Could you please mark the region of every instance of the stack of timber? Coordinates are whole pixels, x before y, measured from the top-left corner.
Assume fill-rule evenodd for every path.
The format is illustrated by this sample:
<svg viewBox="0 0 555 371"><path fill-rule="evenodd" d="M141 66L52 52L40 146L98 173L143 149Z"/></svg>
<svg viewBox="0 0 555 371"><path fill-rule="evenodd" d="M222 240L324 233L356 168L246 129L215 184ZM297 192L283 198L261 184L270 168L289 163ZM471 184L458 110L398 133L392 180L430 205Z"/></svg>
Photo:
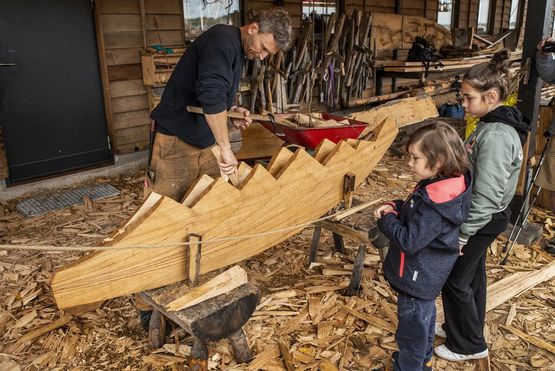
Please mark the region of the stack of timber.
<svg viewBox="0 0 555 371"><path fill-rule="evenodd" d="M334 14L317 19L319 24L309 19L304 21L295 43L289 50L287 54L279 53L261 66L252 68L251 91L251 111L267 110L271 112L283 112L302 103L312 104L313 96L318 95L320 104L326 102L329 110L334 108L338 102L340 88L353 90L354 84L365 90L368 79L371 75L370 58L371 54L368 41L370 14L363 14L355 10L352 17ZM336 84L335 91L331 92L332 84ZM322 30L316 35L316 28ZM317 36L322 39L316 41ZM342 81L344 78L350 82Z"/></svg>
<svg viewBox="0 0 555 371"><path fill-rule="evenodd" d="M351 241L345 240L347 255L338 255L333 248L331 233L323 232L317 263L308 270L305 264L313 233L310 227L294 237L242 263L249 276L257 281L263 294L256 312L244 328L255 358L249 365L237 365L229 341L210 345L209 369L285 370L287 358L294 369L351 370L378 368L382 363L391 370L391 354L396 348L394 332L396 296L383 277L377 252L369 246L359 297L344 297L340 291L347 285L357 245ZM57 310L50 291L49 284L53 270L65 266L83 254L78 252L11 250L0 251L0 369L76 369L94 365L95 369L139 370L146 369L183 369L188 363L192 340L184 331L177 329L166 339L166 345L150 352L131 297L120 297L97 305L86 311ZM109 182L122 192L113 198L54 212L27 219L14 209L19 199L0 204L0 242L4 244L97 245L106 235L115 230L141 206L143 174L137 173L125 177L97 179L94 184ZM555 314L555 281L552 277L522 293L517 289L511 293L512 299L487 312L485 329L493 368L501 370L549 369L555 362L555 355L549 349L554 342L553 321ZM363 201L403 198L410 192L414 184L405 159L387 153L356 192L355 197ZM515 245L508 265L500 266L502 239L498 239L487 251L487 281L492 285L523 271L520 280L524 282L554 259L536 244L531 247ZM532 208L531 221L544 225L544 238L555 237L555 215L550 211ZM433 370L476 370L474 362L448 362L435 357ZM356 213L350 216L349 223L356 226L368 223L372 210L367 214Z"/></svg>
<svg viewBox="0 0 555 371"><path fill-rule="evenodd" d="M344 175L349 172L355 175L357 186L362 182L381 158L396 136L397 128L391 120L385 120L376 127L372 141L358 140L342 141L336 144L326 140L316 150L313 157L300 147L294 154L284 147L274 155L267 168L258 163L253 169L242 163L239 168L239 184L237 188L219 178L201 177L189 191L181 203L153 193L125 226L110 240L114 250L95 253L55 273L51 285L56 303L60 309L99 301L163 286L187 279L187 274L183 268L186 252L182 243L189 234L201 235L204 242L201 250L200 267L201 274L236 263L261 252L299 232L304 225L320 217L341 201ZM167 247L151 249L131 248L144 245L163 245Z"/></svg>
<svg viewBox="0 0 555 371"><path fill-rule="evenodd" d="M348 107L350 102L368 95L373 83L374 60L376 56L390 55L395 49L410 48L416 36L426 37L434 43L438 49L451 41L450 31L434 22L421 17L378 13L363 13L355 9L351 16L333 14L319 18L316 26L311 19L304 21L297 40L287 54L279 53L260 66L252 67L251 90L251 111L283 112L301 104L311 104L317 100L329 110Z"/></svg>

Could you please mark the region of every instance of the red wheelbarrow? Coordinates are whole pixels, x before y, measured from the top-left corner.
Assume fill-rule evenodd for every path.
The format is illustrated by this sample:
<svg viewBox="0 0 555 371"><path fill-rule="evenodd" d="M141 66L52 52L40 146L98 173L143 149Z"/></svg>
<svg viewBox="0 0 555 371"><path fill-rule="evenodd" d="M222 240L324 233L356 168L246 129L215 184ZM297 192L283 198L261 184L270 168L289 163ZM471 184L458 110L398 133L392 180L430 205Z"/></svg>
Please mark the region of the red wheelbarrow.
<svg viewBox="0 0 555 371"><path fill-rule="evenodd" d="M348 120L349 125L343 125L319 127L295 127L280 123L276 121L261 121L262 125L288 144L296 144L311 149L315 149L325 138L335 143L339 142L340 140L352 138L357 139L361 133L368 125L367 123L330 114L322 113L321 120L330 120L341 121Z"/></svg>

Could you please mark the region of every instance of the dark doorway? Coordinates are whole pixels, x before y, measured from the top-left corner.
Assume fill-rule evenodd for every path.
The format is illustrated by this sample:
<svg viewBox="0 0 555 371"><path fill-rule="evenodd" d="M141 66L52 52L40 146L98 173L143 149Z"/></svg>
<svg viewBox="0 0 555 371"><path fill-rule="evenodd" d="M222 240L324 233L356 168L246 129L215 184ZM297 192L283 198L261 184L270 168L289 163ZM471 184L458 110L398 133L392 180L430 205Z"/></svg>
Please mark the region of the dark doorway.
<svg viewBox="0 0 555 371"><path fill-rule="evenodd" d="M111 162L112 157L108 142L92 10L90 0L0 0L0 122L3 132L9 171L8 183L25 181L77 169Z"/></svg>

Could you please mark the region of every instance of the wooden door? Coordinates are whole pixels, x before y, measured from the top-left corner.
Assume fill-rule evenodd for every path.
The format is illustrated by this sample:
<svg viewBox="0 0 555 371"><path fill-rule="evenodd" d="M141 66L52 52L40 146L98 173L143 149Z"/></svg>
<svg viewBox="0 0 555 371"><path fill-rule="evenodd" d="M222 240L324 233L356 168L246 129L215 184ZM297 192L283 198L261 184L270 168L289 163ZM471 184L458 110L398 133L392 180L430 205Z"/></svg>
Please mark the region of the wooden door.
<svg viewBox="0 0 555 371"><path fill-rule="evenodd" d="M0 124L2 128L9 170L8 184L31 180L68 171L111 162L112 157L108 142L92 10L90 0L0 0L0 105Z"/></svg>

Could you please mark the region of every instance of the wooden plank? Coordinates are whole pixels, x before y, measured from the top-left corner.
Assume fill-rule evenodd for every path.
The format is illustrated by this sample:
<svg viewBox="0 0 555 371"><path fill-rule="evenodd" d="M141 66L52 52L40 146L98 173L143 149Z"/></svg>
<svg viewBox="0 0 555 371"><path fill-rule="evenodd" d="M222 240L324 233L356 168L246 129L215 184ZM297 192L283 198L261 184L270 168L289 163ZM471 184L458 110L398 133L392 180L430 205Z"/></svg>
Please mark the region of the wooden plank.
<svg viewBox="0 0 555 371"><path fill-rule="evenodd" d="M323 163L323 162L327 156L328 156L335 146L335 145L336 144L329 140L325 139L325 140L321 142L317 148L315 149L314 158L321 163Z"/></svg>
<svg viewBox="0 0 555 371"><path fill-rule="evenodd" d="M188 207L193 207L196 202L209 188L214 182L214 179L208 175L203 174L187 192L184 197L182 204Z"/></svg>
<svg viewBox="0 0 555 371"><path fill-rule="evenodd" d="M147 14L174 14L181 15L182 11L180 1L176 0L145 0L145 10Z"/></svg>
<svg viewBox="0 0 555 371"><path fill-rule="evenodd" d="M146 93L141 95L123 97L112 98L112 109L114 113L120 113L132 111L143 111L149 109L148 103L148 99Z"/></svg>
<svg viewBox="0 0 555 371"><path fill-rule="evenodd" d="M343 179L346 172L353 173L360 185L391 144L398 131L390 119L376 129L375 139L369 142L363 141L355 149L349 145L339 145L333 156L327 159L326 166L320 163L302 149L298 149L284 169L275 177L259 164L252 170L240 190L218 178L191 209L166 197L138 222L134 223L125 229L111 244L116 247L132 247L94 253L55 273L51 285L58 307L63 308L133 293L187 279L183 265L185 250L181 244L189 233L194 233L203 236L203 244L200 268L202 274L236 263L261 252L299 232L304 224L321 216L342 200ZM162 244L165 248L133 249L132 246ZM318 188L317 199L307 200L314 188Z"/></svg>
<svg viewBox="0 0 555 371"><path fill-rule="evenodd" d="M108 49L133 48L139 48L143 47L143 36L141 31L133 31L129 32L104 32L104 38L105 48Z"/></svg>
<svg viewBox="0 0 555 371"><path fill-rule="evenodd" d="M102 0L96 2L99 6L101 15L110 14L140 14L139 0Z"/></svg>
<svg viewBox="0 0 555 371"><path fill-rule="evenodd" d="M240 162L237 170L238 182L238 188L242 189L242 187L246 181L250 176L251 171L253 170L249 165L244 162Z"/></svg>
<svg viewBox="0 0 555 371"><path fill-rule="evenodd" d="M149 114L150 116L150 110L140 110L136 111L117 113L114 114L114 125L116 130L119 130L129 128L133 128L138 126L149 125L151 120Z"/></svg>
<svg viewBox="0 0 555 371"><path fill-rule="evenodd" d="M276 150L275 154L271 159L268 165L267 169L270 174L275 177L290 161L294 154L288 149L284 147L279 148L281 149Z"/></svg>
<svg viewBox="0 0 555 371"><path fill-rule="evenodd" d="M126 65L112 65L107 67L109 81L135 80L141 78L142 78L142 71L141 64L128 64Z"/></svg>
<svg viewBox="0 0 555 371"><path fill-rule="evenodd" d="M129 14L111 15L106 14L101 16L101 24L103 31L108 33L119 32L142 31L142 24L140 15Z"/></svg>
<svg viewBox="0 0 555 371"><path fill-rule="evenodd" d="M149 146L149 142L148 139L144 139L146 140L142 140L131 143L121 144L116 144L115 147L115 153L119 154L123 154L136 152L143 151L147 150Z"/></svg>
<svg viewBox="0 0 555 371"><path fill-rule="evenodd" d="M516 335L526 342L533 345L537 347L545 350L555 355L555 346L552 344L537 337L529 335L523 332L512 326L508 326L500 323L500 327Z"/></svg>
<svg viewBox="0 0 555 371"><path fill-rule="evenodd" d="M104 39L104 32L101 25L101 6L94 6L94 23L96 39L96 43L99 63L99 68L103 90L102 91L108 136L111 142L114 142L115 138L115 130L113 120L113 115L110 96L110 84L108 74L106 59L106 49Z"/></svg>
<svg viewBox="0 0 555 371"><path fill-rule="evenodd" d="M147 31L146 36L147 41L147 45L158 45L169 46L184 45L184 38L183 34L181 30L162 30L158 32L156 31Z"/></svg>
<svg viewBox="0 0 555 371"><path fill-rule="evenodd" d="M110 97L113 98L128 96L134 96L138 95L147 94L147 88L143 84L142 80L134 80L130 81L119 81L110 83Z"/></svg>
<svg viewBox="0 0 555 371"><path fill-rule="evenodd" d="M166 305L166 309L170 311L178 311L195 305L199 303L232 290L248 282L247 272L239 266L234 266L205 283L197 287L192 288L184 295L172 301Z"/></svg>
<svg viewBox="0 0 555 371"><path fill-rule="evenodd" d="M259 123L253 122L247 129L242 132L242 140L241 149L236 154L237 160L253 159L267 157L271 157L285 142L273 134Z"/></svg>
<svg viewBox="0 0 555 371"><path fill-rule="evenodd" d="M147 124L140 126L121 129L117 129L115 138L116 142L116 146L127 144L136 144L148 140L150 129L150 125L148 122Z"/></svg>
<svg viewBox="0 0 555 371"><path fill-rule="evenodd" d="M486 310L488 312L535 286L554 277L555 275L555 260L536 271L528 272L518 272L504 278L494 283L488 287ZM437 306L436 323L444 323L444 314L442 306Z"/></svg>
<svg viewBox="0 0 555 371"><path fill-rule="evenodd" d="M431 97L412 97L404 99L394 100L366 111L355 113L352 116L354 119L372 124L380 121L387 117L392 118L395 122L397 127L401 127L422 121L425 119L440 116Z"/></svg>
<svg viewBox="0 0 555 371"><path fill-rule="evenodd" d="M148 30L183 30L183 18L181 14L177 15L148 15L147 13L145 28Z"/></svg>
<svg viewBox="0 0 555 371"><path fill-rule="evenodd" d="M134 64L141 63L141 48L128 48L124 49L118 49L106 50L105 56L106 60L106 64L109 66L114 65L130 64Z"/></svg>

